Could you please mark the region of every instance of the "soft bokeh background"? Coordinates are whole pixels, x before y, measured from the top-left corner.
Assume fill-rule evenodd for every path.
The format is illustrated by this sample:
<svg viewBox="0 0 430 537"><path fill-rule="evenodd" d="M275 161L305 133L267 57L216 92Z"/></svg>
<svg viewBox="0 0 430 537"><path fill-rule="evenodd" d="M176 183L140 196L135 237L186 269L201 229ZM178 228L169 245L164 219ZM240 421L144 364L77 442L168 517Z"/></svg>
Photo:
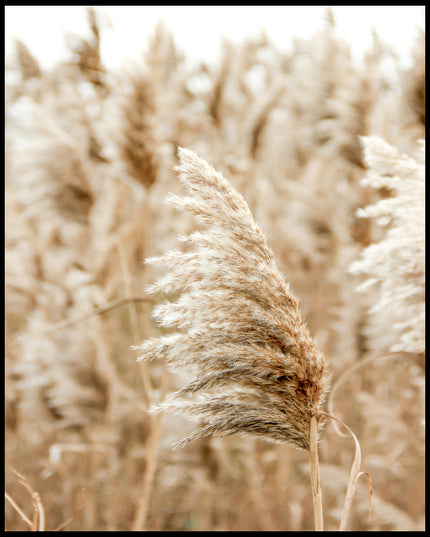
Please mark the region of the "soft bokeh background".
<svg viewBox="0 0 430 537"><path fill-rule="evenodd" d="M256 37L263 31L267 32L271 40L284 51L291 50L294 37L310 38L321 26L327 6L97 6L103 30L101 49L105 64L109 67L120 66L128 59L137 59L157 23L163 21L171 31L177 45L185 54L188 61L202 60L212 63L218 61L222 37L238 43L247 38ZM348 42L355 57L360 58L371 45L373 29L383 41L393 47L402 62L410 62L410 47L418 28L423 25L425 6L332 6L331 10L337 22L337 33ZM66 59L68 51L64 38L67 31L85 35L87 28L84 6L7 6L5 14L6 46L10 48L14 36L24 40L43 66L51 66L57 61Z"/></svg>
<svg viewBox="0 0 430 537"><path fill-rule="evenodd" d="M163 202L167 192L182 192L174 170L177 145L192 149L222 172L246 198L297 298L311 332L326 356L335 379L352 370L336 391L333 411L353 429L363 448L363 468L372 474L374 492L372 520L367 521L367 483L359 483L350 522L351 530L424 530L424 367L423 310L424 304L423 157L420 142L425 136L424 6L262 7L178 6L118 7L6 6L6 140L5 208L6 214L5 431L6 491L31 519L32 499L12 467L40 494L48 530L74 517L64 530L311 530L313 519L307 454L285 446L245 437L200 440L181 450L171 451L171 443L182 438L191 426L185 419L149 414L147 409L187 380L167 373L164 363L135 363L138 353L130 347L161 331L151 319L144 287L159 275L156 267L142 265L143 258L178 246L176 235L194 230L194 221L169 209ZM352 440L340 438L331 425L322 433L320 458L326 529L337 529L353 453ZM31 530L8 501L5 526L9 530ZM356 210L382 201L386 204L361 219ZM378 136L389 145L362 142L362 136ZM370 277L376 285L363 293L356 288ZM382 244L372 258L367 248ZM398 240L383 242L393 230Z"/></svg>

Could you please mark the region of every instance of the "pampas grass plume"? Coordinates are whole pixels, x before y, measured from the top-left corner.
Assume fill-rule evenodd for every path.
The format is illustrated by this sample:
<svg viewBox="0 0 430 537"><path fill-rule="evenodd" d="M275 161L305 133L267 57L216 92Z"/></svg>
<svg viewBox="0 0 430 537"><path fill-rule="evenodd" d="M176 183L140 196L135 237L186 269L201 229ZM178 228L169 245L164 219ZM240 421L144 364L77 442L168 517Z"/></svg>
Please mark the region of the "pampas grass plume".
<svg viewBox="0 0 430 537"><path fill-rule="evenodd" d="M141 359L164 358L172 370L188 368L193 376L192 380L158 408L174 412L185 412L201 424L199 428L177 445L182 445L193 439L210 435L223 436L235 433L245 433L280 442L288 442L299 448L309 450L310 419L315 415L322 424L321 409L329 384L329 376L324 356L320 353L300 314L298 303L285 279L276 267L274 256L242 195L233 188L221 174L190 150L179 148L179 179L188 192L187 196L170 196L167 201L180 210L193 214L205 225L204 231L196 231L181 240L189 246L189 251L170 251L159 257L147 259L146 263L164 263L171 271L147 289L149 293L179 294L178 300L155 306L153 316L162 327L176 329L173 333L144 341L140 347Z"/></svg>

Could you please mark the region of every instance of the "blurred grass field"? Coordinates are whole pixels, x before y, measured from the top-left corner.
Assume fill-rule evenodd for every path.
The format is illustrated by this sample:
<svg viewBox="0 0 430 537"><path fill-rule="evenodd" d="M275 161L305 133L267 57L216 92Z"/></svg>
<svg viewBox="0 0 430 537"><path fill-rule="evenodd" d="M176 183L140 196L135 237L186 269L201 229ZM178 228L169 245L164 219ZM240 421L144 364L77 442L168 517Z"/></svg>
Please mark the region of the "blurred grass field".
<svg viewBox="0 0 430 537"><path fill-rule="evenodd" d="M411 45L411 67L405 69L377 35L362 64L351 58L347 44L336 37L336 20L328 18L311 40L296 40L292 51L284 54L266 36L236 44L225 41L217 65L189 67L165 25L156 26L140 63L109 72L100 53L101 32L96 10L88 9L88 35L70 40L70 59L45 71L24 43L18 41L6 61L5 224L5 441L6 492L32 520L32 496L11 468L19 472L41 497L48 531L74 517L64 530L115 531L147 530L302 531L314 528L306 452L248 437L204 438L172 452L171 443L182 438L192 427L184 418L148 415L148 407L185 382L181 375L170 376L162 362L136 363L138 353L130 347L161 331L150 318L152 304L145 296L144 287L158 277L157 268L143 264L143 259L177 246L176 236L193 230L194 222L163 204L167 192L182 192L175 170L177 145L192 149L221 172L244 196L300 303L301 311L335 378L361 361L389 352L395 342L389 305L373 319L367 313L377 302L377 294L356 292L361 279L348 270L368 246L380 240L385 232L370 218L358 218L357 209L394 196L394 190L359 185L367 171L359 136L378 136L413 160L425 135L425 76L423 31ZM364 469L372 474L374 496L371 521L367 517L367 484L360 481L349 525L355 531L423 531L425 520L424 453L424 349L414 347L389 358L371 360L347 377L334 398L335 411L360 439ZM339 438L329 425L321 439L320 456L326 530L338 528L353 451L352 440ZM5 503L5 526L8 531L31 530L10 502Z"/></svg>

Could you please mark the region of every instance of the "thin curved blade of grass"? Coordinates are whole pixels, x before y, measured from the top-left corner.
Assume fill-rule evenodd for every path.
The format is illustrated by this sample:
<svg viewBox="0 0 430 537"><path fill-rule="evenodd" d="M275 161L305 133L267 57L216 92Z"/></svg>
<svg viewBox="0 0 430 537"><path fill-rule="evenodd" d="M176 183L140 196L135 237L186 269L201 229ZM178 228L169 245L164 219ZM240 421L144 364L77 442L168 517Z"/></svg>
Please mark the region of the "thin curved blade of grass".
<svg viewBox="0 0 430 537"><path fill-rule="evenodd" d="M398 355L406 355L406 353L397 351L395 352L391 352L376 356L371 356L359 362L354 364L343 372L336 381L333 385L327 400L327 406L330 414L333 415L334 414L333 403L334 397L338 387L342 384L346 377L364 365L368 364L369 362L373 362L380 359L394 357ZM335 429L339 436L346 437L347 435L343 433L338 427L337 423L332 423Z"/></svg>
<svg viewBox="0 0 430 537"><path fill-rule="evenodd" d="M368 489L369 507L369 514L368 518L369 522L371 520L372 508L372 496L373 492L372 481L371 476L369 472L360 472L358 476L357 475L357 479L363 475L366 476L367 480Z"/></svg>
<svg viewBox="0 0 430 537"><path fill-rule="evenodd" d="M87 501L87 497L86 490L82 488L83 497L83 501L82 505L78 508L74 515L64 522L62 523L53 530L54 532L61 531L69 524L75 520L79 514L86 507Z"/></svg>
<svg viewBox="0 0 430 537"><path fill-rule="evenodd" d="M34 514L33 515L33 520L31 523L31 531L45 531L45 514L43 504L41 500L40 495L36 492L33 489L26 477L13 468L11 466L11 469L15 474L18 478L19 482L25 487L31 496Z"/></svg>
<svg viewBox="0 0 430 537"><path fill-rule="evenodd" d="M360 444L357 438L350 428L341 420L330 414L324 412L324 415L340 424L344 426L353 438L355 446L355 454L351 470L341 519L339 531L345 531L348 518L351 509L353 498L358 480L361 475L366 475L368 483L369 513L369 519L371 515L372 490L371 477L369 473L360 471L361 463L361 449Z"/></svg>
<svg viewBox="0 0 430 537"><path fill-rule="evenodd" d="M32 525L32 522L23 511L9 494L5 491L5 497L18 514L21 516L22 520L27 523L30 527L31 529Z"/></svg>
<svg viewBox="0 0 430 537"><path fill-rule="evenodd" d="M32 495L32 499L34 511L34 519L32 531L45 531L45 513L43 504L39 494L35 491Z"/></svg>

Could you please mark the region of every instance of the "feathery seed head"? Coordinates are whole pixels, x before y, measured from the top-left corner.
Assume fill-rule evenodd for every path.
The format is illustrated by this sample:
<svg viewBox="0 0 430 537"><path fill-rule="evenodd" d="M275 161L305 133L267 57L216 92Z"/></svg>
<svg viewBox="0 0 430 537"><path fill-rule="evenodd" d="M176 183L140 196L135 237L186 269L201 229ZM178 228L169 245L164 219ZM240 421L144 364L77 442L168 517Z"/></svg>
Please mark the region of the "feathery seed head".
<svg viewBox="0 0 430 537"><path fill-rule="evenodd" d="M180 293L178 300L156 306L152 315L162 326L177 329L176 333L146 340L140 347L141 359L164 358L172 370L187 367L196 377L160 408L171 411L185 412L204 424L179 444L207 435L229 435L237 432L253 434L277 441L290 442L300 448L309 449L309 425L312 414L319 416L329 382L326 364L300 315L297 301L275 264L274 257L243 196L231 186L221 174L189 150L180 148L179 178L188 192L187 197L169 196L169 202L178 208L193 214L206 225L206 231L193 233L182 239L191 246L190 252L171 251L160 257L146 260L151 263L164 263L172 270L146 290L151 293Z"/></svg>

